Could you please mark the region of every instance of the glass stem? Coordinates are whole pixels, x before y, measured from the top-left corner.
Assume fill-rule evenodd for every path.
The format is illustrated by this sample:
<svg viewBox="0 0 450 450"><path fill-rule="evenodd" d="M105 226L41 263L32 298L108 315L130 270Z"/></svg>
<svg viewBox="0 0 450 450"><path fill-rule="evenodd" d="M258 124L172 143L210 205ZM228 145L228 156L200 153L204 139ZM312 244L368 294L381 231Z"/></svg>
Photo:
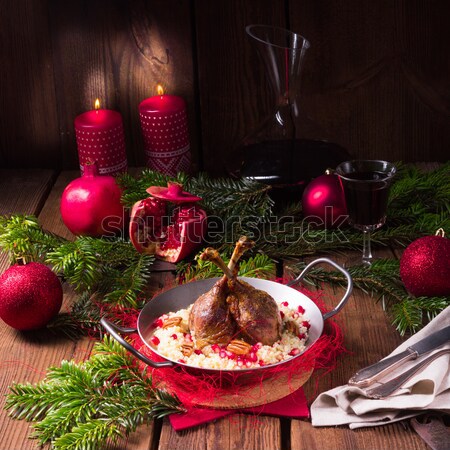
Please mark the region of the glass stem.
<svg viewBox="0 0 450 450"><path fill-rule="evenodd" d="M372 259L371 244L371 238L370 231L368 230L364 230L363 233L363 252L362 259L364 264L371 264Z"/></svg>

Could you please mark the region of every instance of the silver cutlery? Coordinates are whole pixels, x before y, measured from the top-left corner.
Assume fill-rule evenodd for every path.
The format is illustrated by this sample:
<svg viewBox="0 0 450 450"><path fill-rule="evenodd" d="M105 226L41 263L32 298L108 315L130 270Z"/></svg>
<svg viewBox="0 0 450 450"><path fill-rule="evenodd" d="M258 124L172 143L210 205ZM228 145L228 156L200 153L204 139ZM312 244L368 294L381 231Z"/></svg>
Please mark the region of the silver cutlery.
<svg viewBox="0 0 450 450"><path fill-rule="evenodd" d="M444 349L433 354L417 364L415 366L396 377L376 387L366 391L365 395L369 398L378 399L383 399L390 396L403 386L404 384L418 372L422 370L427 366L433 361L445 354L450 353L450 349Z"/></svg>
<svg viewBox="0 0 450 450"><path fill-rule="evenodd" d="M349 385L361 387L365 387L370 385L383 376L391 372L406 361L413 360L441 346L450 340L450 325L444 328L431 334L425 338L417 342L409 347L404 351L392 356L386 358L372 365L362 369L353 375L348 382Z"/></svg>

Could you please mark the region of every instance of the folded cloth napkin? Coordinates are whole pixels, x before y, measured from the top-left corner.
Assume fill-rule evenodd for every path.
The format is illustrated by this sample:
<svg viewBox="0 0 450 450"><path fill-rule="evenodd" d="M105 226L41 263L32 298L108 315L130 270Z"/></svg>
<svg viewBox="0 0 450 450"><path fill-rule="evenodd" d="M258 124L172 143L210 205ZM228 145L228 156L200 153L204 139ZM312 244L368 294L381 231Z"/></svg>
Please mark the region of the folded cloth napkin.
<svg viewBox="0 0 450 450"><path fill-rule="evenodd" d="M362 388L346 385L335 388L319 395L311 406L311 417L313 426L331 426L348 424L351 429L363 427L383 425L416 416L427 410L432 410L450 413L450 353L446 353L433 361L422 371L414 375L399 391L384 399L374 399L366 397L366 391L380 384L378 382L366 388ZM450 325L450 307L447 307L426 326L402 344L388 356L396 354L432 333L440 329ZM394 371L378 381L382 383L395 377L417 364L418 359L401 365ZM421 360L445 348L450 348L450 343L419 358Z"/></svg>
<svg viewBox="0 0 450 450"><path fill-rule="evenodd" d="M309 418L309 411L306 400L302 387L288 396L276 401L263 405L255 407L238 409L231 409L221 410L195 407L188 410L188 412L181 414L172 414L168 417L173 428L178 431L200 425L236 413L246 413L258 415L266 415L279 417L300 418Z"/></svg>

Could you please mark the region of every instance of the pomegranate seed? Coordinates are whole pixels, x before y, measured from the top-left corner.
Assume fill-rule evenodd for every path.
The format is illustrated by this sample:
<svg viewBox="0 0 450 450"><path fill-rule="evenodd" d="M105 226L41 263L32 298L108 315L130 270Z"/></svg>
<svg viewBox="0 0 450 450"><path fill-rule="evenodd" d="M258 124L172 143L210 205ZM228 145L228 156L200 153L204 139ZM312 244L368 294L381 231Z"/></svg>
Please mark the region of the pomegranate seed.
<svg viewBox="0 0 450 450"><path fill-rule="evenodd" d="M222 358L226 358L227 356L227 352L223 350L222 349L219 353L219 356Z"/></svg>
<svg viewBox="0 0 450 450"><path fill-rule="evenodd" d="M234 359L236 355L233 353L229 351L226 351L226 356L230 359Z"/></svg>
<svg viewBox="0 0 450 450"><path fill-rule="evenodd" d="M295 348L290 351L292 352L289 352L290 357L291 356L295 356L299 354L300 352L301 351L297 348Z"/></svg>
<svg viewBox="0 0 450 450"><path fill-rule="evenodd" d="M301 315L302 314L306 311L305 310L302 306L298 306L298 311Z"/></svg>
<svg viewBox="0 0 450 450"><path fill-rule="evenodd" d="M249 361L253 362L257 362L257 357L256 353L252 352L250 352L248 357Z"/></svg>
<svg viewBox="0 0 450 450"><path fill-rule="evenodd" d="M280 304L283 306L288 307L289 305L290 304L286 301L285 301Z"/></svg>
<svg viewBox="0 0 450 450"><path fill-rule="evenodd" d="M177 334L173 334L172 333L171 338L175 340L179 338L178 337Z"/></svg>
<svg viewBox="0 0 450 450"><path fill-rule="evenodd" d="M185 363L187 362L185 360L181 359L179 359L178 362L186 364Z"/></svg>
<svg viewBox="0 0 450 450"><path fill-rule="evenodd" d="M311 325L310 324L308 321L303 321L302 324L302 326L308 329L309 329Z"/></svg>
<svg viewBox="0 0 450 450"><path fill-rule="evenodd" d="M202 351L198 349L196 349L195 348L194 353L198 355L202 354Z"/></svg>
<svg viewBox="0 0 450 450"><path fill-rule="evenodd" d="M282 319L283 319L285 315L283 311L280 311L280 315Z"/></svg>
<svg viewBox="0 0 450 450"><path fill-rule="evenodd" d="M157 327L159 328L163 326L163 320L160 318L158 318L158 320L157 318L153 324L153 325L156 329Z"/></svg>
<svg viewBox="0 0 450 450"><path fill-rule="evenodd" d="M304 333L300 333L299 335L298 333L298 338L301 339L305 339L306 335Z"/></svg>
<svg viewBox="0 0 450 450"><path fill-rule="evenodd" d="M246 367L249 368L252 366L252 362L248 360L245 362Z"/></svg>
<svg viewBox="0 0 450 450"><path fill-rule="evenodd" d="M241 367L245 364L244 363L242 360L238 360L237 363L238 366Z"/></svg>
<svg viewBox="0 0 450 450"><path fill-rule="evenodd" d="M156 346L159 345L160 341L158 337L157 336L153 336L151 339L151 343Z"/></svg>
<svg viewBox="0 0 450 450"><path fill-rule="evenodd" d="M264 366L265 364L264 360L259 360L258 362L260 366Z"/></svg>
<svg viewBox="0 0 450 450"><path fill-rule="evenodd" d="M211 347L211 348L214 353L218 353L220 352L220 348L218 344L213 344Z"/></svg>

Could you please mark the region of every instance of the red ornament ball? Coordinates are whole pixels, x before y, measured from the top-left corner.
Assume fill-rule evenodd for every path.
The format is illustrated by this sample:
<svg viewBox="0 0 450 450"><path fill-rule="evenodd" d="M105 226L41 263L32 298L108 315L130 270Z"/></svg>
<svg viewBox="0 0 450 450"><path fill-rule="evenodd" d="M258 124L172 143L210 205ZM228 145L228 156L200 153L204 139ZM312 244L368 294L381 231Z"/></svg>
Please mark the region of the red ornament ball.
<svg viewBox="0 0 450 450"><path fill-rule="evenodd" d="M57 276L46 266L39 263L32 262L24 265L14 265L4 272L0 278L0 318L10 326L18 330L29 330L43 328L59 311L61 307L63 298L63 293L61 284Z"/></svg>
<svg viewBox="0 0 450 450"><path fill-rule="evenodd" d="M400 261L400 276L407 290L415 296L450 296L450 240L440 235L434 236L426 236L413 241L405 250Z"/></svg>
<svg viewBox="0 0 450 450"><path fill-rule="evenodd" d="M303 193L302 200L302 207L305 218L312 223L329 228L340 226L346 221L347 211L343 188L337 175L328 170L325 174L316 178L308 184Z"/></svg>

